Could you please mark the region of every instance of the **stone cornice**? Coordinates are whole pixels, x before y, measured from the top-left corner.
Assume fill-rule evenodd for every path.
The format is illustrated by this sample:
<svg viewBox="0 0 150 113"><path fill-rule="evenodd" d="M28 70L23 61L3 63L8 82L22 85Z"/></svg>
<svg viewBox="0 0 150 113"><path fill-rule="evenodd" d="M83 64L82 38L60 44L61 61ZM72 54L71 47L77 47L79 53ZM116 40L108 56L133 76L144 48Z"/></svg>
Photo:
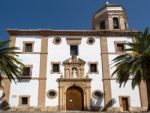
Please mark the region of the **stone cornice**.
<svg viewBox="0 0 150 113"><path fill-rule="evenodd" d="M140 31L134 30L48 30L50 29L44 30L45 29L41 30L43 29L37 30L27 30L11 29L7 29L8 32L10 36L32 36L30 35L34 36L32 35L37 36L132 36L133 33L136 33Z"/></svg>

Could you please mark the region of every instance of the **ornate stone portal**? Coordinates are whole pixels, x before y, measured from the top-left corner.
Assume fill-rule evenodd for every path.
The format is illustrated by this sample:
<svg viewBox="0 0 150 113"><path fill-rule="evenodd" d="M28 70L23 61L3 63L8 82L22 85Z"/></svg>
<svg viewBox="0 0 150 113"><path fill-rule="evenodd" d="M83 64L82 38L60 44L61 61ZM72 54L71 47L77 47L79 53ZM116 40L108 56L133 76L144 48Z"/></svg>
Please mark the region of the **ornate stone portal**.
<svg viewBox="0 0 150 113"><path fill-rule="evenodd" d="M59 83L59 110L62 111L66 111L66 106L67 102L66 97L67 89L74 86L77 87L81 88L83 91L83 110L90 110L90 106L91 92L91 79L87 77L89 76L84 76L84 69L85 61L81 60L83 59L77 58L76 56L72 56L74 57L68 59L63 62L64 66L64 78L63 76L57 80ZM78 102L78 101L79 100L75 101Z"/></svg>

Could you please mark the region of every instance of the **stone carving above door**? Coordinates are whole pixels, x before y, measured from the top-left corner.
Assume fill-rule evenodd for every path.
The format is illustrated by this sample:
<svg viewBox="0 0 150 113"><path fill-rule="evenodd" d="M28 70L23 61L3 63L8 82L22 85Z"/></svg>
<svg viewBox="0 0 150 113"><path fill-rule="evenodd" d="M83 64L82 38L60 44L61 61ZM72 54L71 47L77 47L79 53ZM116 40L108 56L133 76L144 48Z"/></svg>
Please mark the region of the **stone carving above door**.
<svg viewBox="0 0 150 113"><path fill-rule="evenodd" d="M76 57L78 56L72 56L72 57L68 59L63 62L64 68L64 78L69 79L80 79L84 78L84 66L86 62L83 60L79 58Z"/></svg>

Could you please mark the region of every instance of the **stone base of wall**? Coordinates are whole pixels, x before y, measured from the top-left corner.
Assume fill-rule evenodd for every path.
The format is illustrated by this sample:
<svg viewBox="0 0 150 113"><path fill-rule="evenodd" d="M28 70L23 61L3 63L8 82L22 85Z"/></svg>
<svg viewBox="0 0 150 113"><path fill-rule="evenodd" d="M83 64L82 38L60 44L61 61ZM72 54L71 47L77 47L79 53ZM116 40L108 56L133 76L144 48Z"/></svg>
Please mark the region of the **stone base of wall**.
<svg viewBox="0 0 150 113"><path fill-rule="evenodd" d="M41 108L35 107L31 107L27 108L27 107L22 108L24 107L21 108L13 107L8 110L9 111L28 111L35 112L46 111L44 112L51 111L59 111L58 106L49 106L47 107ZM128 111L133 112L140 112L145 111L148 109L145 107L132 107L128 108L131 109ZM123 112L123 108L121 107L112 107L108 109L107 112ZM90 111L94 111L96 110L92 110ZM98 110L100 111L103 109Z"/></svg>
<svg viewBox="0 0 150 113"><path fill-rule="evenodd" d="M58 111L58 107L56 106L50 106L41 108L37 107L19 107L21 108L13 107L8 110L9 111L32 111L30 112L35 111L35 112L46 111Z"/></svg>
<svg viewBox="0 0 150 113"><path fill-rule="evenodd" d="M147 107L131 107L130 106L129 111L134 112L138 112L147 111ZM112 107L108 109L108 111L113 112L123 112L123 108L121 107Z"/></svg>

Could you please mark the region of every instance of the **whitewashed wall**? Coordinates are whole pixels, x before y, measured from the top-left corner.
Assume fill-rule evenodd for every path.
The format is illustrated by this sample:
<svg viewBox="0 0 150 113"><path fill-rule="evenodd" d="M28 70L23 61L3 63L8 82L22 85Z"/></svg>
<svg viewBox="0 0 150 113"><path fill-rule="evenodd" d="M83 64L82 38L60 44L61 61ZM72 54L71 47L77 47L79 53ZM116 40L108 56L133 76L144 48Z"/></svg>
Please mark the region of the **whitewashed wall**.
<svg viewBox="0 0 150 113"><path fill-rule="evenodd" d="M20 84L18 81L16 85L13 81L11 84L10 91L10 98L9 102L12 107L17 107L19 104L19 96L30 96L30 106L38 106L38 91L39 83L38 79L31 79L33 80L26 81L22 81ZM19 58L22 62L23 64L27 65L31 65L33 66L32 71L32 77L37 78L39 77L40 65L40 54L34 54L30 53L32 54L19 54ZM17 52L22 52L23 50L23 42L26 41L33 41L34 43L33 52L40 52L41 50L41 39L38 37L30 36L32 37L28 36L29 37L22 36L24 37L19 36L21 37L16 37L16 42L15 46L20 48L21 49Z"/></svg>
<svg viewBox="0 0 150 113"><path fill-rule="evenodd" d="M129 80L126 84L124 88L123 85L120 89L118 82L117 84L115 80L112 80L111 82L112 94L112 98L114 98L116 102L115 103L113 106L115 107L119 107L120 105L119 100L119 96L130 96L131 107L141 107L140 97L139 93L139 89L138 86L133 90L131 86L131 80Z"/></svg>
<svg viewBox="0 0 150 113"><path fill-rule="evenodd" d="M91 87L91 98L93 102L92 104L96 106L97 100L92 97L92 92L95 90L101 90L103 93L102 69L101 54L100 41L100 37L94 37L96 42L92 45L88 45L86 42L88 38L88 37L84 36L86 37L82 37L81 43L79 46L79 53L78 58L82 58L85 62L86 60L84 76L85 74L85 77L88 72L89 68L88 62L98 62L98 69L99 73L97 74L89 74L89 77L92 78ZM60 76L62 74L51 74L51 62L61 62L60 69L63 76L64 74L64 67L62 64L65 60L71 57L70 54L70 45L67 45L66 41L66 37L61 37L62 41L61 44L57 45L53 44L53 41L54 37L52 36L48 38L48 46L47 73L46 90L46 94L49 89L54 89L58 92L58 84L57 80ZM37 106L38 104L38 90L39 84L38 80L31 80L28 82L24 82L15 84L13 83L11 84L10 95L10 105L13 106L18 106L19 98L19 96L24 95L29 95L30 97L30 105L33 106ZM135 90L131 89L130 83L127 84L125 88L119 88L117 83L113 80L111 82L112 92L112 96L116 101L117 102L113 105L116 107L120 106L119 105L119 96L130 96L131 102L131 106L140 106L140 101L139 90L136 86ZM32 73L32 77L39 77L40 63L40 54L19 54L19 57L25 65L33 65ZM17 52L22 52L23 46L23 41L34 41L34 52L40 52L41 50L41 38L39 37L33 37L35 36L29 37L30 36L26 37L17 37L16 40L16 46L20 48L21 49ZM115 53L115 50L114 41L132 41L132 39L131 38L123 37L115 37L117 38L112 37L108 37L108 52L111 53ZM49 99L45 93L45 100L46 98L45 105L48 106L57 106L58 104L58 96L54 99ZM118 55L116 54L109 54L109 64L111 64L112 59L116 57ZM104 102L102 100L101 106L104 106ZM110 75L113 71L111 68L110 73Z"/></svg>
<svg viewBox="0 0 150 113"><path fill-rule="evenodd" d="M112 97L112 99L113 97L116 102L115 101L114 107L119 107L120 105L119 100L119 96L130 96L131 106L132 107L141 107L141 104L139 92L139 88L137 87L136 86L134 90L133 90L131 85L131 81L129 80L126 85L127 86L119 88L119 83L116 83L116 80L111 80ZM114 65L112 65L112 60L118 56L120 54L115 54L114 55L115 51L115 46L114 42L117 41L125 41L132 42L132 38L128 37L130 38L126 37L108 37L107 41L108 51L111 54L109 54L108 58L109 57L110 72L110 76L112 74L115 68L110 68ZM115 78L115 77L116 76L112 77ZM112 53L113 53L112 55L111 52Z"/></svg>
<svg viewBox="0 0 150 113"><path fill-rule="evenodd" d="M10 96L9 103L11 107L18 107L19 103L19 96L30 96L30 106L38 106L38 88L39 84L38 80L30 80L28 81L19 83L19 82L16 83L12 82L11 85L10 90L11 88L10 92Z"/></svg>
<svg viewBox="0 0 150 113"><path fill-rule="evenodd" d="M41 52L41 37L37 36L17 36L16 38L16 42L15 46L19 48L20 50L17 51L19 52L23 52L23 42L26 41L33 41L34 43L34 47L32 48L34 48L33 52Z"/></svg>
<svg viewBox="0 0 150 113"><path fill-rule="evenodd" d="M51 66L51 62L61 62L60 68L61 72L64 76L64 67L62 64L66 59L71 58L70 53L70 45L67 45L66 38L67 37L61 37L62 41L61 44L57 45L53 44L53 41L54 37L49 37L48 42L48 58L47 75L46 92L51 89L55 89L58 93L58 84L56 81L60 76L61 74L51 74L50 72L52 67ZM81 43L79 46L79 53L78 58L80 58L86 61L85 68L84 76L85 74L85 77L88 72L89 68L88 62L98 62L98 66L99 74L89 74L89 77L92 78L91 86L91 90L92 92L95 90L101 90L103 93L102 75L101 65L100 48L100 38L98 37L94 37L95 39L95 43L92 45L88 45L86 42L88 38L89 37L82 37L81 42ZM58 96L54 99L49 99L46 95L46 106L50 106L50 105L54 106L58 105ZM91 96L92 98L92 93ZM94 101L96 101L95 99Z"/></svg>

